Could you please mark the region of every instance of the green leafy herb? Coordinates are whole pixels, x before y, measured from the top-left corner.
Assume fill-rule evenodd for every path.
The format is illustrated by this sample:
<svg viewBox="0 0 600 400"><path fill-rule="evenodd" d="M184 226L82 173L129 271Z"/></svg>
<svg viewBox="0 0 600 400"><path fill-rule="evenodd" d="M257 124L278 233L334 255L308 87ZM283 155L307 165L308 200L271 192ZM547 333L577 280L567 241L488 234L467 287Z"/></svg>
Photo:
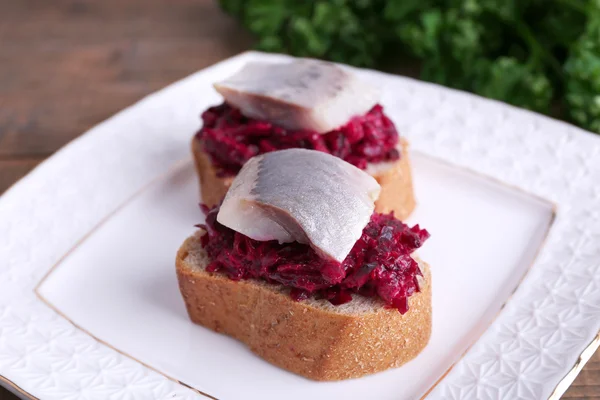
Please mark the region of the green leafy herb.
<svg viewBox="0 0 600 400"><path fill-rule="evenodd" d="M568 58L565 64L566 93L565 97L570 117L581 126L595 132L600 132L600 1L593 6L590 6L590 15L594 16L588 21L585 31L573 44Z"/></svg>

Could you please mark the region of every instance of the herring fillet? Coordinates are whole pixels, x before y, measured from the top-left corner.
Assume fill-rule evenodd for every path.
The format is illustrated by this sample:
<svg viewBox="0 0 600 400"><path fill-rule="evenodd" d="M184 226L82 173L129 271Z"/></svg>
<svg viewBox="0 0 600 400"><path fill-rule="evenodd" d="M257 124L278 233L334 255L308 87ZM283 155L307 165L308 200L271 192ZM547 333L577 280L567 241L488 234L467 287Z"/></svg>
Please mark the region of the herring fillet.
<svg viewBox="0 0 600 400"><path fill-rule="evenodd" d="M310 245L321 256L342 262L360 237L374 210L374 202L379 197L380 187L375 179L363 171L337 157L319 151L303 149L287 149L268 153L254 157L247 162L234 180L224 199L217 217L218 222L253 239L261 241L277 240L281 243L296 241Z"/></svg>
<svg viewBox="0 0 600 400"><path fill-rule="evenodd" d="M282 64L259 62L249 62L237 73L225 80L214 84L215 89L222 95L227 103L240 109L245 116L268 121L287 129L298 130L312 130L322 134L346 124L352 117L364 114L379 102L380 91L360 79L354 74L332 63L308 59L298 59L291 62Z"/></svg>

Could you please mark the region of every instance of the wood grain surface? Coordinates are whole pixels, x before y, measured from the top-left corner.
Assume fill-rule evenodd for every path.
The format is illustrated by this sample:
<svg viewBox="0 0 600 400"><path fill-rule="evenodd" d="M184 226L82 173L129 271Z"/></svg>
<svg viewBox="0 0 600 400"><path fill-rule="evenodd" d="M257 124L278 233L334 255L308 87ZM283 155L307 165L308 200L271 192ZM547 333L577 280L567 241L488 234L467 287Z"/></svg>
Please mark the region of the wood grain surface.
<svg viewBox="0 0 600 400"><path fill-rule="evenodd" d="M65 144L96 124L148 94L189 74L250 47L253 40L236 22L221 12L213 0L105 0L101 1L45 0L0 0L0 193ZM600 354L596 353L563 399L600 399ZM0 388L0 400L16 399L9 392Z"/></svg>

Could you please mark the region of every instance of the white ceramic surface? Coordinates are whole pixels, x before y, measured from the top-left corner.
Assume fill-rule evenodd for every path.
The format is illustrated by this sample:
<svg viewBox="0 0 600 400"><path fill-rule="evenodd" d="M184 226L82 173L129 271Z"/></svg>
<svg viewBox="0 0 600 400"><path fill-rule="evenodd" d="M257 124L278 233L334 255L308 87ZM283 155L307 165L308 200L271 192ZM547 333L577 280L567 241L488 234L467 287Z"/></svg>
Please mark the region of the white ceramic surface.
<svg viewBox="0 0 600 400"><path fill-rule="evenodd" d="M420 206L412 220L420 222L434 234L420 254L434 266L434 331L431 345L414 361L402 368L355 381L319 384L303 380L260 361L238 343L188 323L172 275L174 250L201 217L194 204L195 189L188 159L188 140L199 124L198 112L219 99L209 86L251 59L284 60L281 56L246 53L193 75L151 96L100 125L56 154L0 198L0 375L30 394L46 399L83 398L190 398L201 395L95 340L52 311L32 291L48 271L83 238L78 248L65 258L39 290L68 317L114 347L191 386L222 398L251 398L287 389L287 394L313 393L315 398L330 398L341 391L406 399L425 391L482 331L487 330L427 397L432 399L515 398L547 399L600 330L600 214L600 139L571 126L492 101L403 78L367 71L360 73L384 86L384 107L421 155L414 157L416 183ZM506 183L554 202L558 213L544 246L524 280L495 320L494 316L535 255L552 214L548 203L507 187ZM225 379L220 370L224 364L237 380ZM479 177L462 171L460 165L489 177ZM428 155L453 164L445 166Z"/></svg>

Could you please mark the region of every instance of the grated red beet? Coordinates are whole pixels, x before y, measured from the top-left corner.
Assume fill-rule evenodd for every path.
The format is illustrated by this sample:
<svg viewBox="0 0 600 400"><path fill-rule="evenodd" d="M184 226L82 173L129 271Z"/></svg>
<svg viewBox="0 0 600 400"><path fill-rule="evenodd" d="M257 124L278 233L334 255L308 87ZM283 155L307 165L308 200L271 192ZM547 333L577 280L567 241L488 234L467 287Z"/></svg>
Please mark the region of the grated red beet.
<svg viewBox="0 0 600 400"><path fill-rule="evenodd" d="M400 156L397 147L399 136L393 123L383 112L382 105L376 105L365 115L352 118L346 125L324 134L306 130L290 131L267 122L244 117L239 110L225 103L208 109L202 114L203 126L195 137L203 140L206 151L217 168L220 176L232 176L237 174L245 162L255 155L288 148L304 148L322 151L339 157L361 169L366 169L367 163L397 160Z"/></svg>
<svg viewBox="0 0 600 400"><path fill-rule="evenodd" d="M291 288L290 296L298 302L311 296L328 299L334 306L352 301L352 293L359 293L368 297L379 296L387 305L405 313L408 309L408 298L414 293L420 291L417 276L422 274L416 261L411 257L411 253L422 245L429 236L428 232L417 225L411 228L393 217L393 213L387 214L374 213L359 239L343 263L320 258L310 246L297 243L280 244L275 241L262 242L251 239L220 224L216 219L220 206L210 209L202 205L206 218L205 224L199 226L207 231L200 241L212 261L206 269L210 272L222 272L232 280L249 279L263 279L269 282L282 284Z"/></svg>

